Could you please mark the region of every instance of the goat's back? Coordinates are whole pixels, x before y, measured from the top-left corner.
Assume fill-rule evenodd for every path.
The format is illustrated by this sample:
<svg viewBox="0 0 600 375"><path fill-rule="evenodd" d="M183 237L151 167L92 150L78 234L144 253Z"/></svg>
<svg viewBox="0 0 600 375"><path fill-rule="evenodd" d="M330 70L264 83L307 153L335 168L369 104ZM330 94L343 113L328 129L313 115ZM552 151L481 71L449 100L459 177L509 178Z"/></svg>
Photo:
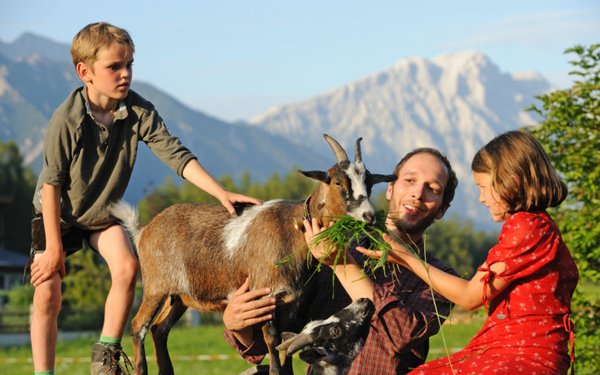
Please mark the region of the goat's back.
<svg viewBox="0 0 600 375"><path fill-rule="evenodd" d="M187 295L196 300L210 304L219 305L249 277L252 284L258 287L271 287L275 291L290 287L294 289L299 285L290 285L291 281L299 283L301 270L305 263L307 249L302 233L294 227L294 222L301 223L304 208L301 202L276 200L247 208L240 216L232 217L221 205L201 204L177 204L166 209L155 217L140 233L137 248L141 266L144 293Z"/></svg>

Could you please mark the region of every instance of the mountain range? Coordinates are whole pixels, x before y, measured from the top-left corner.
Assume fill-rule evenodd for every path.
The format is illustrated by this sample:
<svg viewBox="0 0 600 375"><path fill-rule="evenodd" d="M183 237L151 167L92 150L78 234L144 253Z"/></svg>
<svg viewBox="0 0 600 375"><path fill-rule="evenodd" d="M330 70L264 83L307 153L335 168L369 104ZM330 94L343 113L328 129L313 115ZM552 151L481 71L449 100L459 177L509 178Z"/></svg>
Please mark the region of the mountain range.
<svg viewBox="0 0 600 375"><path fill-rule="evenodd" d="M307 169L324 169L323 160L332 160L331 153L322 138L323 133L330 134L350 151L356 138L361 137L364 160L369 169L378 173L389 173L405 153L416 147L427 146L438 148L447 155L455 168L460 181L455 200L449 214L470 219L478 228L496 228L490 221L488 211L477 202L478 192L470 176L470 162L477 149L499 133L535 123L539 120L524 109L536 100L535 96L552 89L552 85L538 73L505 73L485 55L476 51L462 51L438 56L432 59L413 57L401 59L387 69L372 74L304 101L275 107L248 120L233 124L188 107L148 83L138 82L132 87L155 105L173 133L181 138L213 175L227 174L236 178L247 170L255 181L261 181L276 172L285 173L298 166ZM11 43L0 42L0 140L16 140L27 164L37 172L41 166L42 140L46 124L54 109L79 82L69 60L69 47L27 32ZM136 201L155 184L160 184L170 172L143 146L126 199Z"/></svg>

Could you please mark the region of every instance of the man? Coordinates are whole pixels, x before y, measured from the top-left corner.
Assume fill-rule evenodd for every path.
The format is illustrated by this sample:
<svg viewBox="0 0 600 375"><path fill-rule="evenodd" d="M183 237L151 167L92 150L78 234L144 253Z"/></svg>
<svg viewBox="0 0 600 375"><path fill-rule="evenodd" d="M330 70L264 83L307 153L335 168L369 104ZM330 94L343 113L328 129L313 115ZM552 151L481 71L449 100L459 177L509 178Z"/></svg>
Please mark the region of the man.
<svg viewBox="0 0 600 375"><path fill-rule="evenodd" d="M430 288L413 273L403 268L380 270L371 277L363 277L362 270L365 257L356 251L354 246L349 247L345 264L333 265L332 258L322 260L328 267L312 277L306 288L306 297L298 311L299 320L304 323L316 319L323 319L342 309L352 301L362 297L370 298L376 306L369 335L361 352L353 362L348 374L404 374L425 361L429 347L429 337L437 333L444 316L450 315L451 303L439 295L433 296ZM423 233L434 221L442 218L449 207L454 195L457 179L448 160L437 150L430 148L418 148L406 155L395 168L396 180L388 185L386 194L389 204L386 222L387 229L401 240L414 245L424 259ZM263 298L271 292L268 288L249 290L249 284L247 280L233 297L224 313L225 339L235 347L246 360L260 364L266 350L259 328L260 324L271 318L275 305L274 298ZM318 222L305 220L305 235L308 243L323 229ZM447 272L455 272L427 253L427 262ZM325 250L322 245L310 248L315 258L321 259ZM331 271L335 276L333 284Z"/></svg>

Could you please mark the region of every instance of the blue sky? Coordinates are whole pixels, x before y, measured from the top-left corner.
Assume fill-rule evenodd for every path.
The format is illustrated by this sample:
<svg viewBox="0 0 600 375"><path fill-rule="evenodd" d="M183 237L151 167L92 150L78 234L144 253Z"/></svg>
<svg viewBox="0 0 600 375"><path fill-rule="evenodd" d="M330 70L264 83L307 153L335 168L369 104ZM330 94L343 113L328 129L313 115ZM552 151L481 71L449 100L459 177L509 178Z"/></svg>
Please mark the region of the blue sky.
<svg viewBox="0 0 600 375"><path fill-rule="evenodd" d="M247 119L265 111L271 106L307 99L391 66L400 59L413 56L432 58L443 53L466 50L479 50L489 56L503 72L538 71L560 88L570 86L568 56L562 53L565 49L576 44L600 43L600 2L595 0L506 0L493 2L476 0L430 1L337 0L269 1L260 0L216 1L125 1L18 0L1 3L0 40L10 42L27 30L68 45L77 31L90 22L107 21L130 31L136 45L134 79L151 83L190 106L225 120Z"/></svg>

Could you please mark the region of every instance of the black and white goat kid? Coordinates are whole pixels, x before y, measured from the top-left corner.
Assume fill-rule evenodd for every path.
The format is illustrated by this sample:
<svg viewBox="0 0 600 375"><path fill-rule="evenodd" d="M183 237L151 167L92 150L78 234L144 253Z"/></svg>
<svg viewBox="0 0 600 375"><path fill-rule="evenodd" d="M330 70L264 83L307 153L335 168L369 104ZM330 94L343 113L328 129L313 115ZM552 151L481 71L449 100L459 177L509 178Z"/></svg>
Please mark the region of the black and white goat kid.
<svg viewBox="0 0 600 375"><path fill-rule="evenodd" d="M299 334L284 332L282 336L284 341L276 348L281 351L287 351L286 355L290 356L301 350L299 355L302 360L310 364L308 375L341 375L346 374L352 362L362 349L369 332L371 318L374 312L374 306L371 300L362 297L325 320L313 321L307 324Z"/></svg>

